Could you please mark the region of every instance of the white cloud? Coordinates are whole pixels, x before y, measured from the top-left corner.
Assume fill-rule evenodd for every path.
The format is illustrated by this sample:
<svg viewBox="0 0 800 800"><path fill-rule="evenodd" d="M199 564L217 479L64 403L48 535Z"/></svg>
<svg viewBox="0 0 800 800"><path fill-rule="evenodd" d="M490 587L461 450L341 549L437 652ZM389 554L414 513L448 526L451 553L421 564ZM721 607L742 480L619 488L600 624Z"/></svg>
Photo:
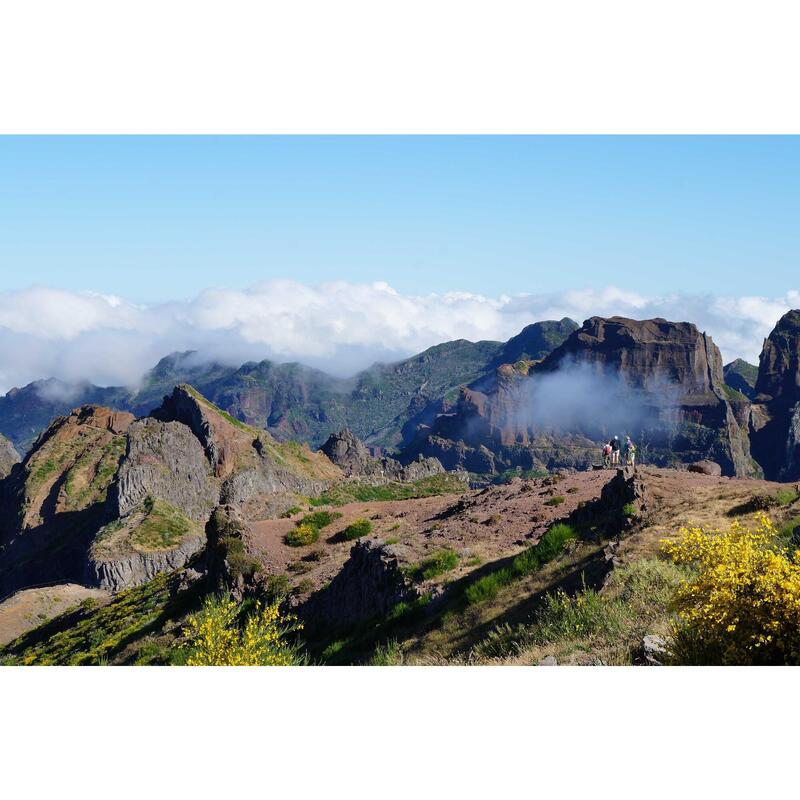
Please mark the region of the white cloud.
<svg viewBox="0 0 800 800"><path fill-rule="evenodd" d="M580 322L590 316L624 315L641 319L657 316L694 323L713 337L726 361L738 356L756 362L763 340L783 313L800 305L800 291L790 291L778 298L675 294L653 298L612 287L541 295L525 294L493 298L461 291L417 296L401 294L385 283L353 284L342 281L312 287L289 280L275 280L244 290L206 289L190 302L139 306L118 297L38 287L0 294L0 388L4 391L50 375L66 381L87 380L103 385L135 383L160 357L172 351L192 349L233 364L266 358L299 361L340 375L350 373L375 361L400 358L452 338L506 340L532 321L570 316Z"/></svg>

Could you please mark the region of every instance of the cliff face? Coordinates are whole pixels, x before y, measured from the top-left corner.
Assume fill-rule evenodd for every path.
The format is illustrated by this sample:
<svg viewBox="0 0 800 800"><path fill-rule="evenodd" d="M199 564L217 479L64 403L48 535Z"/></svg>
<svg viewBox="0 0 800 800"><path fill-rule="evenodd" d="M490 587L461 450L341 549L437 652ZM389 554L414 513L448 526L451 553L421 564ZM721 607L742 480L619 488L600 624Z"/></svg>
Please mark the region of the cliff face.
<svg viewBox="0 0 800 800"><path fill-rule="evenodd" d="M800 310L792 310L783 316L764 343L760 359L758 377L755 388L755 400L751 420L751 436L753 455L763 467L766 478L774 480L792 481L800 479Z"/></svg>
<svg viewBox="0 0 800 800"><path fill-rule="evenodd" d="M125 434L133 419L132 415L117 413L95 406L83 406L68 416L57 418L39 438L23 462L5 482L2 503L0 542L0 594L20 586L55 580L64 576L77 579L81 575L91 537L107 518L107 494L125 450Z"/></svg>
<svg viewBox="0 0 800 800"><path fill-rule="evenodd" d="M9 475L15 464L19 463L21 459L19 454L11 442L0 433L0 481Z"/></svg>
<svg viewBox="0 0 800 800"><path fill-rule="evenodd" d="M438 457L449 468L459 464L476 471L514 467L584 467L597 461L600 443L612 435L631 434L639 446L639 453L652 463L663 464L707 458L719 462L726 474L745 475L754 473L747 435L749 401L725 389L721 356L712 340L689 323L675 323L660 319L640 321L617 318L591 318L540 363L500 366L491 385L463 389L454 411L440 415L430 427L420 429L413 450Z"/></svg>

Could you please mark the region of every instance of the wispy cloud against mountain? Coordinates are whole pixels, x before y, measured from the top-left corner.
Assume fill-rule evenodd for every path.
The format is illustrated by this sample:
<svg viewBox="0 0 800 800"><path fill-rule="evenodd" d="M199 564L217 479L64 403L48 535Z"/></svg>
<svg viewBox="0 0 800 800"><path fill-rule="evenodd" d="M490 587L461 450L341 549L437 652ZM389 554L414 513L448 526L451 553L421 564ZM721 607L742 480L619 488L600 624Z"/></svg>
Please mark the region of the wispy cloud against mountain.
<svg viewBox="0 0 800 800"><path fill-rule="evenodd" d="M0 293L0 387L3 391L49 375L67 381L88 380L102 385L133 384L162 356L176 350L196 349L206 356L233 364L266 358L298 361L339 374L348 374L377 361L403 357L443 341L460 338L506 340L532 321L569 316L580 322L591 315L622 315L640 319L658 316L673 320L693 322L712 335L727 360L737 357L756 360L763 340L786 309L800 306L800 292L793 290L780 297L675 294L653 298L615 288L491 297L464 292L415 296L399 293L385 283L355 284L342 281L314 286L277 279L245 290L207 288L189 302L140 305L117 297L39 287Z"/></svg>

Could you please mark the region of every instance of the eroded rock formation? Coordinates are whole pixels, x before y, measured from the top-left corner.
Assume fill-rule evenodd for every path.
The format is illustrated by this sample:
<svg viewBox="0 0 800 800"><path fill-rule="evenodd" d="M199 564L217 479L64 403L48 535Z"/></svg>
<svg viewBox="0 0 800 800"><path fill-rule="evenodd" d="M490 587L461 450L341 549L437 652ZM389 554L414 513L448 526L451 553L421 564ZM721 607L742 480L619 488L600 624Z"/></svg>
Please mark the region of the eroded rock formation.
<svg viewBox="0 0 800 800"><path fill-rule="evenodd" d="M386 481L412 481L445 472L439 459L421 456L405 465L395 459L386 457L373 458L365 445L348 429L344 429L340 432L331 435L320 450L336 465L340 468L346 477L368 478L371 483Z"/></svg>
<svg viewBox="0 0 800 800"><path fill-rule="evenodd" d="M639 457L660 466L709 458L721 464L727 475L750 475L758 472L750 456L748 436L749 400L725 387L720 352L711 339L693 325L658 319L639 321L616 317L608 319L593 317L541 362L499 366L491 386L463 387L455 410L439 415L430 427L422 426L406 455L421 453L439 458L447 469L460 465L472 471L500 470L515 467L529 468L586 467L598 461L601 443L611 435L632 434L639 447Z"/></svg>

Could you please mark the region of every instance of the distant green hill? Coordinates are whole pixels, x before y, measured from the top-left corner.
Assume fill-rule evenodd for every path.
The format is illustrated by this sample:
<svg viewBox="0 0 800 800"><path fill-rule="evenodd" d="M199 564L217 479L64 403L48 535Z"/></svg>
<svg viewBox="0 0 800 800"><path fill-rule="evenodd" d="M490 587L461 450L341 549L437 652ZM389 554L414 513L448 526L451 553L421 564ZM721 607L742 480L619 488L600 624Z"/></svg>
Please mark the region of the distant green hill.
<svg viewBox="0 0 800 800"><path fill-rule="evenodd" d="M731 388L743 394L748 398L753 399L755 395L755 387L758 376L758 367L741 359L737 359L724 366L723 373L725 384Z"/></svg>
<svg viewBox="0 0 800 800"><path fill-rule="evenodd" d="M536 360L560 344L578 325L567 319L530 325L506 343L491 341L473 342L458 340L437 345L407 359L391 364L376 364L346 380L296 363L250 362L237 368L205 361L195 352L174 353L158 362L136 390L120 387L101 388L90 384L68 385L52 379L33 383L0 397L0 432L11 440L20 453L25 453L42 430L57 416L67 414L76 406L91 403L131 412L139 416L147 414L178 384L190 383L208 399L234 417L250 425L268 430L276 439L305 441L318 448L330 434L346 426L370 445L394 448L401 443L403 426L418 415L456 398L460 386L493 374L498 365L526 358Z"/></svg>

